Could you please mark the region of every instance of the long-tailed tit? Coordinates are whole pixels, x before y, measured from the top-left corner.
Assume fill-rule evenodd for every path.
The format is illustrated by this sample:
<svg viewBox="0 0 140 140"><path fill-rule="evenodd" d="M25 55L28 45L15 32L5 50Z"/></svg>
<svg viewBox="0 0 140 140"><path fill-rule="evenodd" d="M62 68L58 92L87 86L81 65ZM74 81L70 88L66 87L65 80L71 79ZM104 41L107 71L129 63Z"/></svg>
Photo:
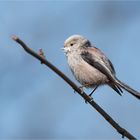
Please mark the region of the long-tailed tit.
<svg viewBox="0 0 140 140"><path fill-rule="evenodd" d="M82 87L93 88L94 88L90 95L91 96L93 92L97 89L98 86L103 85L107 85L109 86L116 91L120 96L122 92L123 92L121 88L125 89L127 91L139 99L140 99L140 93L130 87L124 83L119 80L116 76L115 70L112 63L111 62L99 49L91 45L90 41L84 37L80 35L73 35L66 40L64 44L64 51L67 57L68 63L70 67L72 72L77 80L82 84Z"/></svg>

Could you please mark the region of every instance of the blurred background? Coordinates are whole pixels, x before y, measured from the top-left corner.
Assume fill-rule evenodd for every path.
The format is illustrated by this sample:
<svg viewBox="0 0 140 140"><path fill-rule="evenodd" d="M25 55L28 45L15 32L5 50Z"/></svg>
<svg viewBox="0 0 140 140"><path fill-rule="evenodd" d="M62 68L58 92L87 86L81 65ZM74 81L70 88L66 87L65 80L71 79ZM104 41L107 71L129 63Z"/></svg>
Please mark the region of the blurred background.
<svg viewBox="0 0 140 140"><path fill-rule="evenodd" d="M40 64L40 62L28 54L16 43L11 38L12 35L17 35L30 47L36 51L43 48L47 59L56 66L75 82L80 86L76 81L71 73L67 64L66 58L61 49L65 39L74 34L79 34L88 38L95 45L103 51L111 60L115 67L118 78L140 91L140 5L140 1L123 1L125 2L117 1L114 2L102 1L32 1L0 1L0 87L0 139L31 138L62 139L121 139L121 136L105 121L103 117L88 104L85 104L84 100L79 95L74 93L73 89L68 85L58 76L47 67ZM140 119L140 101L133 97L125 91L122 97L118 96L112 89L106 86L103 86L97 90L93 96L94 100L123 127L132 133L135 137L140 138L140 127L139 123ZM85 92L90 93L89 89Z"/></svg>

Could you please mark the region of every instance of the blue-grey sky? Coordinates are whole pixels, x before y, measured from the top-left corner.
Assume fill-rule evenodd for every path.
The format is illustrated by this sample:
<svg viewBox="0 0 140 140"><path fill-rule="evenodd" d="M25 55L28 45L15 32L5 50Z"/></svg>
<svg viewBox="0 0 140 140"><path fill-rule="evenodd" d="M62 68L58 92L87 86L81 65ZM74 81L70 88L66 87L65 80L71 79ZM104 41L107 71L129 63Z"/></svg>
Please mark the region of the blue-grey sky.
<svg viewBox="0 0 140 140"><path fill-rule="evenodd" d="M30 47L36 51L43 48L47 59L55 65L80 86L80 85L74 78L67 64L66 58L61 49L66 38L74 34L80 34L90 39L92 43L102 50L111 60L115 67L118 78L140 91L140 20L140 2L126 2L117 1L119 2L75 1L0 1L0 57L0 90L0 138L36 138L59 139L121 139L121 135L118 134L90 105L86 104L82 98L77 94L75 94L72 88L68 85L58 76L48 68L40 64L40 62L24 52L11 38L12 35L17 35ZM103 86L97 90L93 96L94 100L123 127L128 130L138 138L140 138L140 127L139 123L140 119L140 101L133 97L125 91L122 97L118 96L113 90L106 86ZM86 90L87 94L92 90Z"/></svg>

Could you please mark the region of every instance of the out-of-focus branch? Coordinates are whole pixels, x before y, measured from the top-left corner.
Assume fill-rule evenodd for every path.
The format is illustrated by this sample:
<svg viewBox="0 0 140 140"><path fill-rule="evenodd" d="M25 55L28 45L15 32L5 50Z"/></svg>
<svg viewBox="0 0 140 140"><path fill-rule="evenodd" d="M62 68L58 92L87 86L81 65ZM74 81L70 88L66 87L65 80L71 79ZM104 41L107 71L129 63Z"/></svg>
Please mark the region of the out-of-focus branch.
<svg viewBox="0 0 140 140"><path fill-rule="evenodd" d="M73 82L62 72L56 67L52 64L46 59L45 58L44 54L41 49L39 53L37 53L28 47L22 40L15 36L12 36L12 39L21 45L22 48L28 53L37 59L43 64L45 64L47 66L57 74L67 83L81 96L83 97L85 101L89 103L94 109L96 109L97 112L101 114L108 123L117 130L117 132L121 134L123 138L126 137L129 139L136 139L132 134L123 128L108 115L94 100L83 91Z"/></svg>

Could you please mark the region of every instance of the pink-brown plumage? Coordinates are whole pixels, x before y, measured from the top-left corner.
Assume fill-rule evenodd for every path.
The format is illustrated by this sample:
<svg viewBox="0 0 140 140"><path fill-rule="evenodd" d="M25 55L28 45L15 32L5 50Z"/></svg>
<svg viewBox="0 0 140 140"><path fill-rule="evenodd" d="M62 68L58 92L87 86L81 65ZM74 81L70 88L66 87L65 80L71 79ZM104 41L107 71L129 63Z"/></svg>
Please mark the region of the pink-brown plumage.
<svg viewBox="0 0 140 140"><path fill-rule="evenodd" d="M81 83L83 87L93 88L94 86L95 88L97 87L104 84L108 85L112 88L119 94L121 95L122 90L121 88L125 89L126 90L133 95L139 99L140 99L140 95L139 92L138 92L133 89L116 78L116 75L115 70L112 63L111 62L105 55L102 51L97 48L92 46L88 39L85 38L85 37L78 35L73 35L66 40L64 44L64 52L65 52L67 57L68 63L72 72L77 80Z"/></svg>

